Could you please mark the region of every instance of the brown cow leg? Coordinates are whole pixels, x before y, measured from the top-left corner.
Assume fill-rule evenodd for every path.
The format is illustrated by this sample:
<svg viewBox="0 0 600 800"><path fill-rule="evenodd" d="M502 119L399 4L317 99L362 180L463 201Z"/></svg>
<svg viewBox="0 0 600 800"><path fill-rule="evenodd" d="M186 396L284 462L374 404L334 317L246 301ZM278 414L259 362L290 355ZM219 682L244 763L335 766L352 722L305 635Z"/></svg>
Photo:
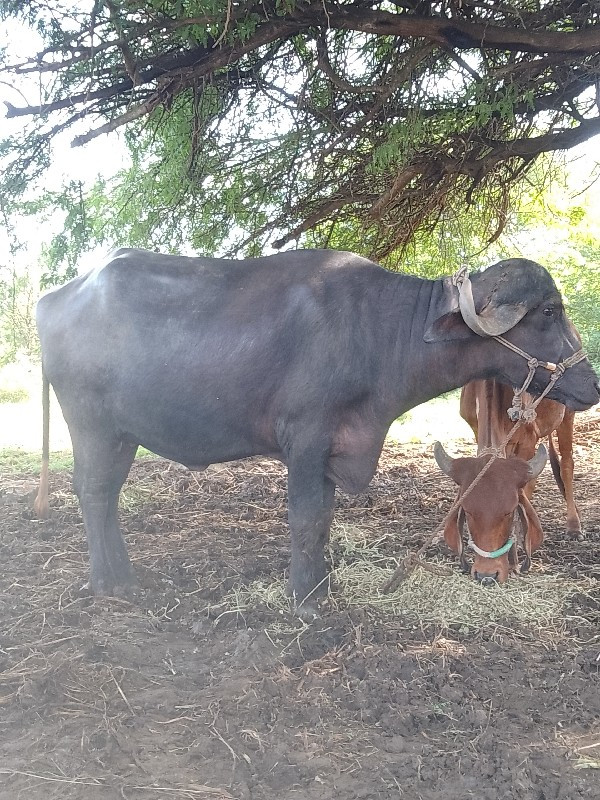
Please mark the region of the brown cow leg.
<svg viewBox="0 0 600 800"><path fill-rule="evenodd" d="M558 447L560 454L560 474L564 488L564 495L567 507L567 522L566 531L569 536L578 540L584 540L579 512L574 499L574 474L573 443L573 412L566 411L564 420L557 429Z"/></svg>

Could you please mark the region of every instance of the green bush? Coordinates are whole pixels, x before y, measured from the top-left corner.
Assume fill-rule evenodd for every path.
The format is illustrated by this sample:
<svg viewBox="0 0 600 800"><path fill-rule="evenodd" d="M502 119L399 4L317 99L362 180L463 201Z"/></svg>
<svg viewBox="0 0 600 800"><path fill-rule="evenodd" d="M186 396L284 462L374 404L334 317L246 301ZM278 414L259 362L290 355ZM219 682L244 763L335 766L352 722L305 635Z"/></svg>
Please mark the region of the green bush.
<svg viewBox="0 0 600 800"><path fill-rule="evenodd" d="M17 403L25 401L29 399L29 394L25 389L21 388L6 389L0 388L0 403Z"/></svg>

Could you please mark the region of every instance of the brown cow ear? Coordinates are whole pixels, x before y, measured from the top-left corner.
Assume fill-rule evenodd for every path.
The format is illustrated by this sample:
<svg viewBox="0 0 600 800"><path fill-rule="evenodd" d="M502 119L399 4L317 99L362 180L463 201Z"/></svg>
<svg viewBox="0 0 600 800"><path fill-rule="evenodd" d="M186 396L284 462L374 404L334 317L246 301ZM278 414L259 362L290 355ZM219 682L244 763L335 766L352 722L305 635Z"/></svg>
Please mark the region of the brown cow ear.
<svg viewBox="0 0 600 800"><path fill-rule="evenodd" d="M541 546L544 536L539 518L535 510L523 492L519 492L519 498L524 510L527 523L526 529L524 533L524 548L528 558L531 559L531 554Z"/></svg>
<svg viewBox="0 0 600 800"><path fill-rule="evenodd" d="M444 539L451 550L461 556L463 547L462 539L459 528L459 519L460 507L457 507L448 514L444 522Z"/></svg>

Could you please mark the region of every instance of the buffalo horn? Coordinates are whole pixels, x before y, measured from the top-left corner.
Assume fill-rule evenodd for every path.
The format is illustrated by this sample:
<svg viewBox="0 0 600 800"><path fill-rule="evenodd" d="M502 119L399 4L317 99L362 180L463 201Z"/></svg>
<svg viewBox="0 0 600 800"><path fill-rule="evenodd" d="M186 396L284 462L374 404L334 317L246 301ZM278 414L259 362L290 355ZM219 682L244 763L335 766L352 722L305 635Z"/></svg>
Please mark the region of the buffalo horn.
<svg viewBox="0 0 600 800"><path fill-rule="evenodd" d="M528 473L531 480L532 480L538 477L544 468L548 457L546 447L541 443L533 457L528 462Z"/></svg>
<svg viewBox="0 0 600 800"><path fill-rule="evenodd" d="M447 454L440 442L435 442L434 447L434 456L437 463L442 472L451 478L451 472L453 463L453 459Z"/></svg>
<svg viewBox="0 0 600 800"><path fill-rule="evenodd" d="M527 312L527 307L523 305L504 305L497 307L489 306L482 314L477 314L475 309L471 281L466 276L459 287L459 307L464 321L470 329L480 336L491 337L500 335L513 328Z"/></svg>

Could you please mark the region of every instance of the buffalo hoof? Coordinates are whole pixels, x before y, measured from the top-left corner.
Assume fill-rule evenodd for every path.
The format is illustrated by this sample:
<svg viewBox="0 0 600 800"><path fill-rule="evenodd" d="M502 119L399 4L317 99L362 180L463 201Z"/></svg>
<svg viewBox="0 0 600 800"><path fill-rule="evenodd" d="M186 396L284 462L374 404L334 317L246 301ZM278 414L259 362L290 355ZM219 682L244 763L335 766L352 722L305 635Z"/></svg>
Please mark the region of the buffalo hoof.
<svg viewBox="0 0 600 800"><path fill-rule="evenodd" d="M319 603L316 601L307 600L299 605L295 605L294 614L305 623L308 624L321 617L321 609Z"/></svg>
<svg viewBox="0 0 600 800"><path fill-rule="evenodd" d="M321 589L318 594L316 590L300 593L292 587L288 581L286 588L286 595L293 600L294 608L294 614L306 623L313 621L321 616L321 607L326 595Z"/></svg>
<svg viewBox="0 0 600 800"><path fill-rule="evenodd" d="M118 598L124 600L131 600L140 586L135 577L132 576L126 580L114 581L102 579L90 581L84 585L88 592L97 597L109 597Z"/></svg>

